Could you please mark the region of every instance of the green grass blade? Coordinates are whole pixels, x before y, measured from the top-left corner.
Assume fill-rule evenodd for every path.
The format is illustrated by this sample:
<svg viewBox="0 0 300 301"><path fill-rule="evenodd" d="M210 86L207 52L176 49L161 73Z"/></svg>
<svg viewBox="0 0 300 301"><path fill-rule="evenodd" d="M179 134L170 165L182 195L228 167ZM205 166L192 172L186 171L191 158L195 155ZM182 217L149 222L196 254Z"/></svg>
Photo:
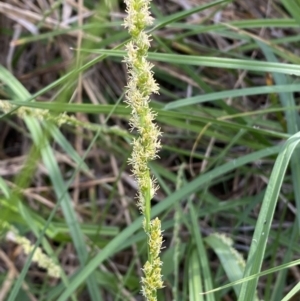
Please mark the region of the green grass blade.
<svg viewBox="0 0 300 301"><path fill-rule="evenodd" d="M294 18L296 22L300 25L300 5L299 1L281 0L282 3L289 12Z"/></svg>
<svg viewBox="0 0 300 301"><path fill-rule="evenodd" d="M293 186L297 208L298 214L297 213L298 226L300 229L300 186L298 185L300 178L300 162L299 160L300 152L297 148L291 158L291 165ZM300 121L298 110L286 110L285 114L287 125L288 134L293 135L299 131ZM283 90L279 95L280 100L283 107L286 108L295 106L296 103L294 98L293 93L283 93ZM262 42L258 42L268 60L272 62L277 62L276 58L269 47ZM287 84L287 83L291 82L291 79L284 75L275 73L273 76L277 85Z"/></svg>
<svg viewBox="0 0 300 301"><path fill-rule="evenodd" d="M297 133L287 140L286 144L283 147L276 160L268 185L257 222L256 225L246 265L244 277L255 275L260 272L261 267L266 247L267 240L269 236L270 229L279 193L289 161L295 149L300 141L300 133ZM245 283L243 283L240 295L238 301L253 301L254 299L258 278Z"/></svg>
<svg viewBox="0 0 300 301"><path fill-rule="evenodd" d="M287 301L292 300L292 297L296 295L300 290L300 282L294 287L293 288L281 301Z"/></svg>
<svg viewBox="0 0 300 301"><path fill-rule="evenodd" d="M229 98L241 97L243 96L258 95L274 93L295 92L299 91L299 84L281 84L283 85L271 86L267 86L255 87L239 89L229 90L220 92L210 93L198 96L191 97L170 102L165 105L164 109L169 110L181 108L186 106L193 105L215 100Z"/></svg>
<svg viewBox="0 0 300 301"><path fill-rule="evenodd" d="M189 65L211 67L217 68L234 69L239 69L252 71L259 72L274 72L300 76L300 69L299 65L295 64L275 63L267 62L263 62L255 60L248 60L225 58L211 57L201 56L187 55L171 54L157 53L149 52L149 60L159 61L167 63L184 64ZM103 49L99 50L90 50L82 49L81 52L96 53L100 53L109 56L117 57L121 58L125 56L125 51L115 50L107 50Z"/></svg>
<svg viewBox="0 0 300 301"><path fill-rule="evenodd" d="M201 276L201 269L199 261L198 251L195 248L191 253L189 260L189 266L188 273L189 279L188 277L189 291L189 300L192 301L203 301L205 300L203 295L200 294L203 292Z"/></svg>
<svg viewBox="0 0 300 301"><path fill-rule="evenodd" d="M198 275L199 280L203 282L204 288L204 290L208 291L212 289L213 289L213 284L208 257L206 251L201 233L201 230L199 224L197 220L196 210L197 210L189 200L189 205L191 221L191 225L192 229L193 237L195 241L198 258L200 265ZM215 297L214 294L209 294L206 298L207 301L215 301ZM198 292L201 293L202 291Z"/></svg>

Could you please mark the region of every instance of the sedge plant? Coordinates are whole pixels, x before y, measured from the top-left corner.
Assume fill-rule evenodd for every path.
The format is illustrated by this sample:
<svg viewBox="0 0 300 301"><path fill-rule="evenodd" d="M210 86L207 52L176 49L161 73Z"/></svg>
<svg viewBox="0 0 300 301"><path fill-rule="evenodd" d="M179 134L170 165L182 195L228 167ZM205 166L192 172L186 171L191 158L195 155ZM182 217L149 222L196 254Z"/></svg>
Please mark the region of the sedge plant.
<svg viewBox="0 0 300 301"><path fill-rule="evenodd" d="M130 122L131 130L136 129L138 134L137 138L132 141L133 148L132 155L129 162L132 167L133 174L138 184L138 207L144 217L143 223L143 227L147 235L148 251L148 259L145 264L143 269L144 275L141 280L142 286L142 293L147 301L153 301L157 300L157 290L163 287L161 272L161 267L162 263L159 256L162 245L161 223L158 217L151 221L151 201L158 187L155 180L150 174L149 161L154 160L160 147L160 142L159 138L161 134L159 127L154 123L155 114L149 106L151 93L158 93L159 87L153 77L152 69L153 65L147 61L147 56L150 45L150 36L145 32L145 28L153 23L153 19L150 15L149 8L150 0L125 0L127 16L123 24L131 36L131 40L127 43L126 48L127 54L125 58L128 72L128 81L126 95L126 102L131 109L131 117Z"/></svg>

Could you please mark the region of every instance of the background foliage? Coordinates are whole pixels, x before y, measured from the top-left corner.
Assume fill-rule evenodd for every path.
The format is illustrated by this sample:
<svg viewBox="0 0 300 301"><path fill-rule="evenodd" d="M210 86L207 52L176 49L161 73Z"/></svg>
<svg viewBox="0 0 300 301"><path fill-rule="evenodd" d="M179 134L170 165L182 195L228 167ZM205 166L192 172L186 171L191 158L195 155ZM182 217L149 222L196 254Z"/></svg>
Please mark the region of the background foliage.
<svg viewBox="0 0 300 301"><path fill-rule="evenodd" d="M162 253L165 288L159 291L159 300L276 300L298 300L299 262L300 188L299 135L299 46L300 6L298 2L285 0L247 1L155 0L151 8L157 23L150 30L153 41L149 57L155 65L155 76L161 88L160 95L153 97L152 106L157 113L157 120L163 132L160 159L151 164L151 169L161 187L153 201L153 216L159 215L163 222L165 248ZM130 142L136 133L128 131L129 108L123 103L126 74L123 45L130 38L123 27L124 5L121 1L6 0L0 2L0 83L1 113L0 160L1 247L0 252L0 300L59 300L143 300L140 291L141 266L146 257L146 240L141 225L141 219L135 205L136 186L127 163L131 151ZM62 279L48 277L46 270L39 268L8 235L11 226L47 254L62 269Z"/></svg>

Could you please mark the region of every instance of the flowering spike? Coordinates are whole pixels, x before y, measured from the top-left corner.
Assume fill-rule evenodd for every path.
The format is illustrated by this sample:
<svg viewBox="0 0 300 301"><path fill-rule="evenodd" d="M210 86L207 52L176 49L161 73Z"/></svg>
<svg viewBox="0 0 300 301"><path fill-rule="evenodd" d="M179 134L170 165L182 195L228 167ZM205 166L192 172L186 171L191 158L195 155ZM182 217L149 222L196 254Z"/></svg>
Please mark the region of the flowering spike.
<svg viewBox="0 0 300 301"><path fill-rule="evenodd" d="M132 111L129 123L131 130L135 129L140 136L132 141L133 148L132 155L128 162L132 167L133 174L138 184L138 206L141 212L144 216L144 229L148 238L148 260L145 264L143 269L145 277L142 278L142 293L147 301L156 301L156 290L163 287L163 283L161 279L161 262L159 256L162 244L161 225L160 220L157 218L152 221L150 219L151 201L157 189L156 181L151 177L148 162L157 158L157 153L161 146L159 139L161 132L157 125L153 122L156 115L149 107L150 95L153 93L158 93L159 88L153 77L152 64L147 61L147 56L150 45L150 36L144 31L146 27L152 24L153 20L149 11L150 0L125 0L127 16L124 21L124 25L128 30L132 38L125 48L127 54L124 60L126 62L128 73L128 81L125 102L130 106Z"/></svg>

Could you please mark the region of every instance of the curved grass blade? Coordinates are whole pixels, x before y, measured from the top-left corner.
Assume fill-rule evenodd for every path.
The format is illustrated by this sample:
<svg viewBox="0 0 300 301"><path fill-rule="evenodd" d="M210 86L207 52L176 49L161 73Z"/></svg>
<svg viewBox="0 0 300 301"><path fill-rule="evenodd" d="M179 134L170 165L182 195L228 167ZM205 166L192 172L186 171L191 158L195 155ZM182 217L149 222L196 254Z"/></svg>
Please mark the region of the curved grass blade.
<svg viewBox="0 0 300 301"><path fill-rule="evenodd" d="M274 213L279 193L289 161L294 151L300 142L300 132L287 139L287 141L283 146L277 158L270 178L262 205L256 225L245 270L244 277L257 274L260 272L263 259ZM248 282L243 283L238 301L253 301L258 280L257 278Z"/></svg>

